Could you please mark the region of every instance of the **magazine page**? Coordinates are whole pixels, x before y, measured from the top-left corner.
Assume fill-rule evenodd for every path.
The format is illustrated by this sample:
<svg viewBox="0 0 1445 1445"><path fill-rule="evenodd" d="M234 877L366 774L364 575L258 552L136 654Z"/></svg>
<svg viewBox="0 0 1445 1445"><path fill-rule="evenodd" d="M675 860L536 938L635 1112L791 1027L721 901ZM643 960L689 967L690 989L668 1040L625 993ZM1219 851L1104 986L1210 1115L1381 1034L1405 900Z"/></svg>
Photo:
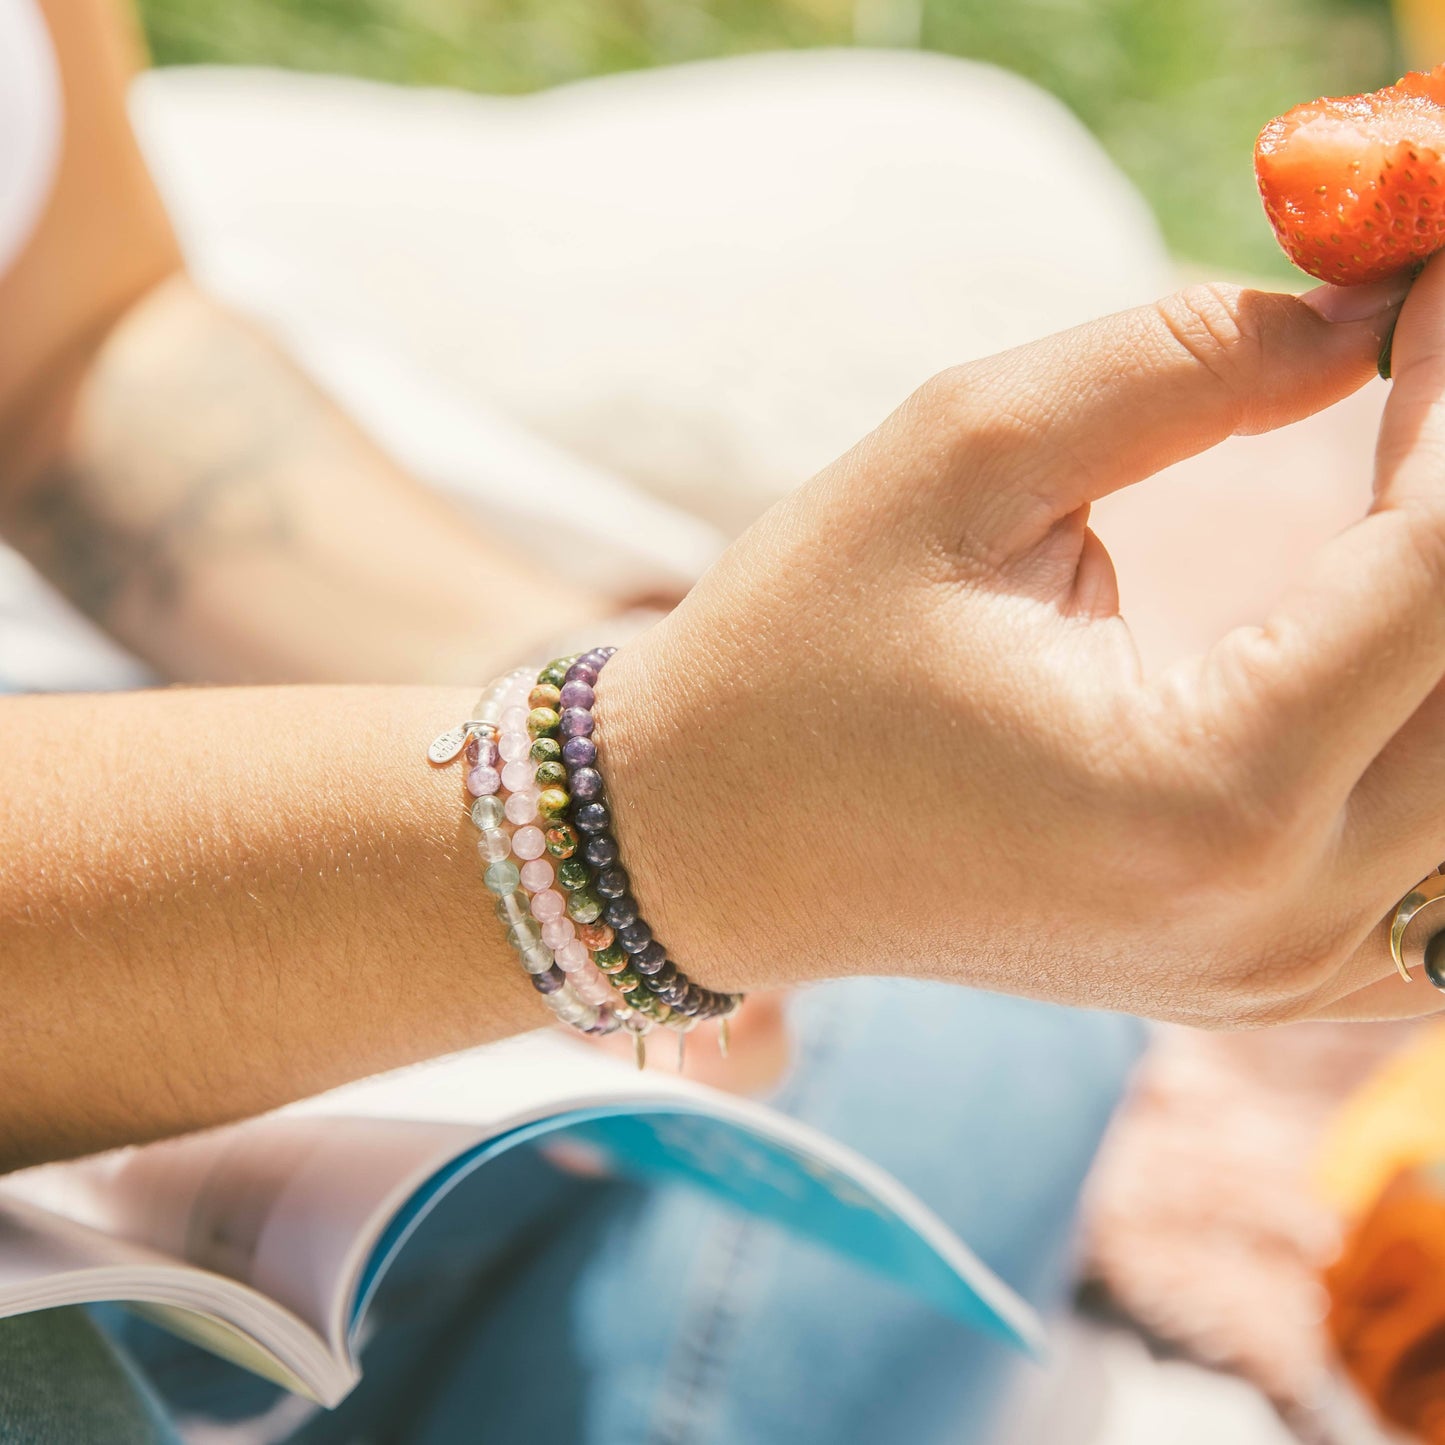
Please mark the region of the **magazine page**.
<svg viewBox="0 0 1445 1445"><path fill-rule="evenodd" d="M205 1273L132 1241L115 1238L12 1197L0 1198L0 1318L69 1305L111 1301L131 1302L169 1328L257 1373L319 1399L339 1399L354 1382L351 1372L340 1365L306 1324L266 1296L235 1282Z"/></svg>
<svg viewBox="0 0 1445 1445"><path fill-rule="evenodd" d="M376 1252L353 1284L353 1323L363 1309L381 1270L444 1191L505 1148L540 1139L555 1162L578 1171L681 1182L707 1191L846 1256L932 1302L941 1311L1028 1352L1042 1350L1042 1328L1034 1312L915 1196L859 1154L767 1107L671 1076L643 1072L558 1034L545 1033L361 1083L305 1103L300 1110L359 1111L369 1117L469 1119L488 1104L506 1103L507 1113L493 1119L494 1135L429 1182L376 1245Z"/></svg>
<svg viewBox="0 0 1445 1445"><path fill-rule="evenodd" d="M244 1124L14 1176L1 1187L91 1227L247 1284L311 1325L341 1367L351 1368L355 1329L387 1265L439 1200L507 1148L541 1140L557 1163L579 1171L673 1180L702 1188L887 1275L952 1315L1029 1350L1038 1346L1039 1327L1031 1312L917 1200L861 1157L761 1106L665 1075L641 1073L609 1056L551 1034L539 1034L354 1084Z"/></svg>
<svg viewBox="0 0 1445 1445"><path fill-rule="evenodd" d="M484 1137L476 1127L443 1122L279 1113L226 1128L18 1174L5 1181L0 1190L119 1241L138 1244L178 1263L227 1277L260 1292L308 1324L338 1362L348 1360L349 1289L375 1237L418 1188Z"/></svg>

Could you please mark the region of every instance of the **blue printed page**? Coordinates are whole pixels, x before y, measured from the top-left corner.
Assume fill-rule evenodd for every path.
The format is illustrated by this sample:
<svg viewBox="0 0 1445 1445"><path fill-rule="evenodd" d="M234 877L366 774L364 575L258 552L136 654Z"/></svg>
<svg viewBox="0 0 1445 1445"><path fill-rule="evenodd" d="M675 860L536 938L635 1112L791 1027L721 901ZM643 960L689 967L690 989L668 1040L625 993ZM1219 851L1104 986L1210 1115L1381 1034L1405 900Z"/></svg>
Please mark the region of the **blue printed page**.
<svg viewBox="0 0 1445 1445"><path fill-rule="evenodd" d="M695 1187L827 1247L923 1298L948 1315L1028 1352L1039 1351L1041 1329L1031 1309L984 1265L925 1206L889 1176L816 1133L763 1110L728 1099L701 1102L683 1098L647 1097L572 1109L506 1131L457 1156L417 1189L378 1239L354 1294L352 1324L357 1326L383 1273L419 1224L444 1195L499 1154L524 1142L544 1141L548 1153L564 1167Z"/></svg>

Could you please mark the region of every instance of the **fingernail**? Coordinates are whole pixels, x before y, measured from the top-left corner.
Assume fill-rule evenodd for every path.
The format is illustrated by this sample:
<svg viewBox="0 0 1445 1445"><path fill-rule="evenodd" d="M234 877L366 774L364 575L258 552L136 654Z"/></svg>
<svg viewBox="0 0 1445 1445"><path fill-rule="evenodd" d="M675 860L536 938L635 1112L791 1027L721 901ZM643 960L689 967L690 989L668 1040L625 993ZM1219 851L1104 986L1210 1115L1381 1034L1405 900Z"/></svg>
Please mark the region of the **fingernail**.
<svg viewBox="0 0 1445 1445"><path fill-rule="evenodd" d="M1337 323L1357 322L1380 317L1398 306L1409 291L1413 278L1411 273L1405 272L1366 285L1347 287L1323 285L1303 294L1300 299L1326 321Z"/></svg>

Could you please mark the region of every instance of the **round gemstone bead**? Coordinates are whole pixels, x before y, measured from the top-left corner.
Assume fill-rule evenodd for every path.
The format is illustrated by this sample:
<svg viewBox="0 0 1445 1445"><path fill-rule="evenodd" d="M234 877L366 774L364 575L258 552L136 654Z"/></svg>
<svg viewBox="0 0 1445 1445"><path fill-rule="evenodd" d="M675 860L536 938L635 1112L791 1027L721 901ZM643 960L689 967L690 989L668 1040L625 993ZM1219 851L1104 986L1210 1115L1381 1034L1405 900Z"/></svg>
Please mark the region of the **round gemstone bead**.
<svg viewBox="0 0 1445 1445"><path fill-rule="evenodd" d="M523 969L532 974L542 973L553 967L554 961L551 950L539 943L526 945L518 950Z"/></svg>
<svg viewBox="0 0 1445 1445"><path fill-rule="evenodd" d="M519 870L516 864L509 859L504 858L490 864L483 876L484 885L492 892L503 895L512 893L518 889L520 882Z"/></svg>
<svg viewBox="0 0 1445 1445"><path fill-rule="evenodd" d="M506 763L523 761L529 758L531 743L525 731L520 730L503 734L498 743L499 755Z"/></svg>
<svg viewBox="0 0 1445 1445"><path fill-rule="evenodd" d="M503 800L493 794L478 797L471 807L470 814L473 824L482 830L499 827L504 820L505 816Z"/></svg>
<svg viewBox="0 0 1445 1445"><path fill-rule="evenodd" d="M543 973L532 974L533 985L541 994L553 994L563 986L566 981L565 974L554 966Z"/></svg>
<svg viewBox="0 0 1445 1445"><path fill-rule="evenodd" d="M573 824L580 833L593 834L609 830L611 823L610 811L605 803L591 801L576 808L573 815Z"/></svg>
<svg viewBox="0 0 1445 1445"><path fill-rule="evenodd" d="M592 661L580 658L567 669L564 678L564 686L569 682L581 682L589 686L595 686L599 675L599 666Z"/></svg>
<svg viewBox="0 0 1445 1445"><path fill-rule="evenodd" d="M574 1028L584 1028L584 1020L591 1020L595 1012L576 996L575 990L562 990L548 1000L556 1017L562 1022Z"/></svg>
<svg viewBox="0 0 1445 1445"><path fill-rule="evenodd" d="M511 850L511 840L503 829L488 829L483 831L477 843L478 852L482 859L489 863L498 861L507 857Z"/></svg>
<svg viewBox="0 0 1445 1445"><path fill-rule="evenodd" d="M651 928L640 918L616 930L617 941L626 952L633 954L641 952L652 939Z"/></svg>
<svg viewBox="0 0 1445 1445"><path fill-rule="evenodd" d="M612 943L614 938L614 930L604 922L598 921L582 925L577 928L577 936L589 950L596 951L604 949Z"/></svg>
<svg viewBox="0 0 1445 1445"><path fill-rule="evenodd" d="M515 824L524 825L534 822L537 817L537 807L538 791L534 788L528 788L513 793L506 799L505 810L507 818Z"/></svg>
<svg viewBox="0 0 1445 1445"><path fill-rule="evenodd" d="M498 897L495 908L496 915L503 924L509 927L529 916L529 901L526 895L520 891Z"/></svg>
<svg viewBox="0 0 1445 1445"><path fill-rule="evenodd" d="M473 736L467 744L466 755L467 762L472 766L497 766L499 759L498 743L494 737L481 737Z"/></svg>
<svg viewBox="0 0 1445 1445"><path fill-rule="evenodd" d="M539 765L562 760L562 747L556 738L548 737L539 737L532 742L530 749L530 757Z"/></svg>
<svg viewBox="0 0 1445 1445"><path fill-rule="evenodd" d="M624 968L612 975L613 985L624 992L630 993L641 989L642 985L640 977L630 968Z"/></svg>
<svg viewBox="0 0 1445 1445"><path fill-rule="evenodd" d="M553 889L538 891L531 899L531 912L536 919L544 923L561 918L566 910L565 900L561 893Z"/></svg>
<svg viewBox="0 0 1445 1445"><path fill-rule="evenodd" d="M534 778L537 786L543 789L553 788L566 789L568 782L568 775L565 766L557 760L536 765Z"/></svg>
<svg viewBox="0 0 1445 1445"><path fill-rule="evenodd" d="M576 926L572 921L564 916L549 921L543 924L541 933L542 941L555 951L573 940L577 933Z"/></svg>
<svg viewBox="0 0 1445 1445"><path fill-rule="evenodd" d="M525 732L528 712L526 708L516 705L510 705L502 710L499 726L503 734L511 733L515 734Z"/></svg>
<svg viewBox="0 0 1445 1445"><path fill-rule="evenodd" d="M567 792L558 788L547 788L539 792L537 805L540 815L549 821L559 821L565 816L571 804L571 798Z"/></svg>
<svg viewBox="0 0 1445 1445"><path fill-rule="evenodd" d="M598 869L604 869L615 863L619 855L619 850L615 839L608 833L600 833L589 836L583 848L583 854L589 864Z"/></svg>
<svg viewBox="0 0 1445 1445"><path fill-rule="evenodd" d="M552 662L539 674L538 683L554 686L560 688L566 680L566 674L570 663L564 659L557 659Z"/></svg>
<svg viewBox="0 0 1445 1445"><path fill-rule="evenodd" d="M495 768L480 765L469 770L466 777L466 785L470 793L476 797L489 796L497 792L501 784L500 774Z"/></svg>
<svg viewBox="0 0 1445 1445"><path fill-rule="evenodd" d="M597 754L596 745L589 736L574 736L568 738L561 746L561 759L570 767L590 767L596 762Z"/></svg>
<svg viewBox="0 0 1445 1445"><path fill-rule="evenodd" d="M534 919L524 918L508 928L506 935L508 943L520 951L541 942L541 929Z"/></svg>
<svg viewBox="0 0 1445 1445"><path fill-rule="evenodd" d="M599 871L595 881L595 891L601 896L608 899L615 899L627 892L629 881L628 873L622 867L614 865Z"/></svg>
<svg viewBox="0 0 1445 1445"><path fill-rule="evenodd" d="M635 901L630 894L625 894L620 897L608 901L604 909L604 917L607 923L617 929L630 925L638 919L638 909Z"/></svg>
<svg viewBox="0 0 1445 1445"><path fill-rule="evenodd" d="M579 996L595 1006L601 1007L612 1002L615 996L609 983L594 971L591 977L584 975L574 978L573 982Z"/></svg>
<svg viewBox="0 0 1445 1445"><path fill-rule="evenodd" d="M580 680L566 682L558 695L561 709L578 708L591 711L595 702L595 693L592 686Z"/></svg>
<svg viewBox="0 0 1445 1445"><path fill-rule="evenodd" d="M544 831L547 850L554 858L564 859L572 857L576 853L578 845L578 835L569 824L554 824Z"/></svg>
<svg viewBox="0 0 1445 1445"><path fill-rule="evenodd" d="M593 801L601 797L603 790L603 780L601 775L594 767L581 767L573 770L570 776L569 787L574 797L583 802Z"/></svg>
<svg viewBox="0 0 1445 1445"><path fill-rule="evenodd" d="M566 907L568 916L578 923L592 923L600 917L602 906L601 901L585 889L579 889L569 896Z"/></svg>
<svg viewBox="0 0 1445 1445"><path fill-rule="evenodd" d="M545 840L541 829L535 825L527 825L518 828L512 836L511 842L512 852L519 858L525 861L539 860L545 851Z"/></svg>
<svg viewBox="0 0 1445 1445"><path fill-rule="evenodd" d="M519 871L523 887L529 892L538 892L551 886L555 876L552 864L545 857L524 861Z"/></svg>
<svg viewBox="0 0 1445 1445"><path fill-rule="evenodd" d="M590 877L590 872L585 863L578 859L574 858L560 862L557 868L557 878L562 887L570 891L586 887Z"/></svg>
<svg viewBox="0 0 1445 1445"><path fill-rule="evenodd" d="M1427 940L1424 950L1424 972L1429 982L1437 989L1445 991L1445 938L1438 932Z"/></svg>
<svg viewBox="0 0 1445 1445"><path fill-rule="evenodd" d="M533 709L526 717L526 728L532 739L553 733L558 729L560 720L556 710L548 707L540 707Z"/></svg>
<svg viewBox="0 0 1445 1445"><path fill-rule="evenodd" d="M654 972L647 974L649 986L659 992L669 990L678 981L679 975L675 965L669 960L664 959L660 967ZM634 960L634 964L639 967L640 972L640 960Z"/></svg>
<svg viewBox="0 0 1445 1445"><path fill-rule="evenodd" d="M590 963L590 955L584 945L574 938L556 952L556 960L564 972L575 973Z"/></svg>
<svg viewBox="0 0 1445 1445"><path fill-rule="evenodd" d="M533 786L536 768L529 758L506 763L501 771L502 786L508 791L515 793Z"/></svg>
<svg viewBox="0 0 1445 1445"><path fill-rule="evenodd" d="M570 738L580 736L589 736L594 730L594 720L591 711L579 708L570 708L562 711L557 725L563 737Z"/></svg>
<svg viewBox="0 0 1445 1445"><path fill-rule="evenodd" d="M633 955L634 965L640 973L651 976L658 976L667 963L665 948L654 938Z"/></svg>
<svg viewBox="0 0 1445 1445"><path fill-rule="evenodd" d="M556 710L561 697L559 689L548 683L538 683L528 694L527 702L529 707L534 710L544 708Z"/></svg>
<svg viewBox="0 0 1445 1445"><path fill-rule="evenodd" d="M614 942L604 948L597 951L594 955L594 964L605 973L614 973L618 970L629 965L629 956Z"/></svg>

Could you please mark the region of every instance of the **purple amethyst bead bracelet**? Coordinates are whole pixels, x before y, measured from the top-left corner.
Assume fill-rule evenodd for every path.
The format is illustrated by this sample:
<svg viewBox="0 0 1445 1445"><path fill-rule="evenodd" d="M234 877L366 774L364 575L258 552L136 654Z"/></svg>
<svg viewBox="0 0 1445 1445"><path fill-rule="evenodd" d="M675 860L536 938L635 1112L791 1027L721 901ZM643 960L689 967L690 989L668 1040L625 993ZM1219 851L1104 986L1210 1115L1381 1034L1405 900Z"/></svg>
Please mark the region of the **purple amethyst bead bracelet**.
<svg viewBox="0 0 1445 1445"><path fill-rule="evenodd" d="M657 1018L656 1004L664 1010L659 1021L685 1028L703 1020L726 1017L737 1009L742 996L711 991L691 982L671 959L640 914L626 871L621 862L594 737L595 684L616 649L604 646L573 659L556 659L538 675L538 685L559 685L562 707L558 728L564 739L561 757L567 771L571 824L582 840L581 855L586 868L590 895L602 901L601 920L612 935L606 946L592 952L595 964L610 975L629 1006ZM560 670L561 683L553 682Z"/></svg>

